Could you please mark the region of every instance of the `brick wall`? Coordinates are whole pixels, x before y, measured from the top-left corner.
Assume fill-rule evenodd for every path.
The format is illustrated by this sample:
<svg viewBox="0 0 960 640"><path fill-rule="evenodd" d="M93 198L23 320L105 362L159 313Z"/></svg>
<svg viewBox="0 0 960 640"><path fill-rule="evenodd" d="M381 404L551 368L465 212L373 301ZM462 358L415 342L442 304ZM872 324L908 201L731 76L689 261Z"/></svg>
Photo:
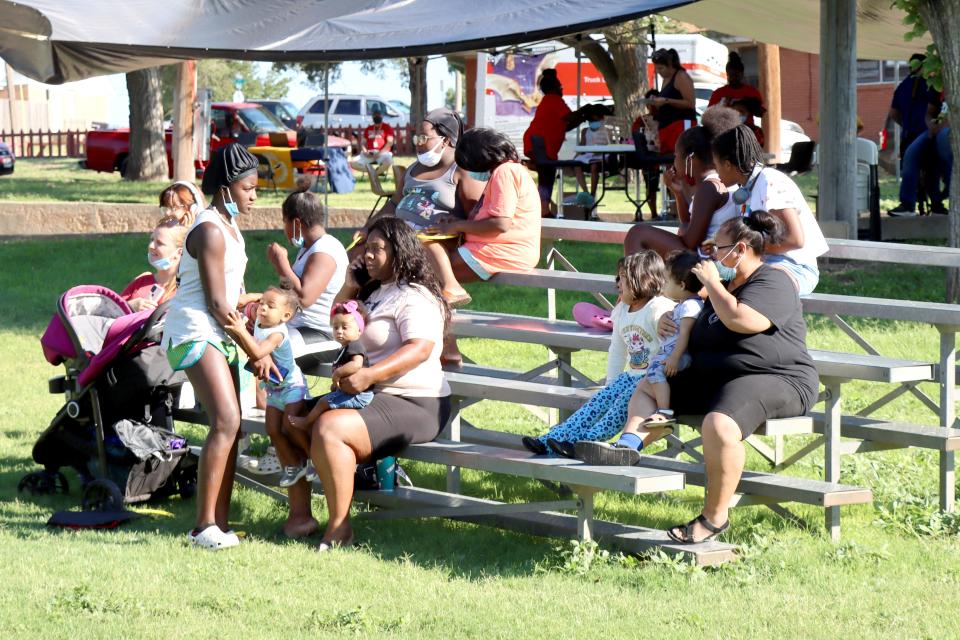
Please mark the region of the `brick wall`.
<svg viewBox="0 0 960 640"><path fill-rule="evenodd" d="M817 140L819 136L817 121L819 110L819 57L812 54L781 48L781 84L782 118L799 123L813 140ZM895 87L892 83L882 84L858 85L857 96L858 114L864 126L861 136L877 142L880 131L883 127Z"/></svg>

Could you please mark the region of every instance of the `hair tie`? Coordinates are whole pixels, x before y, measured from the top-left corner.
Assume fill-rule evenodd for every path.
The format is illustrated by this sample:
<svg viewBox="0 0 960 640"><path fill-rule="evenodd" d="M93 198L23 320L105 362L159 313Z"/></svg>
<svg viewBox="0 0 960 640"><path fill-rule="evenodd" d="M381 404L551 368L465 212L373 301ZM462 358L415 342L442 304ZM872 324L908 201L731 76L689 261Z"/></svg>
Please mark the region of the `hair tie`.
<svg viewBox="0 0 960 640"><path fill-rule="evenodd" d="M363 316L359 310L359 303L355 300L350 300L343 302L334 304L331 309L331 318L338 313L341 313L353 316L358 326L360 333L363 333L365 326L365 322Z"/></svg>

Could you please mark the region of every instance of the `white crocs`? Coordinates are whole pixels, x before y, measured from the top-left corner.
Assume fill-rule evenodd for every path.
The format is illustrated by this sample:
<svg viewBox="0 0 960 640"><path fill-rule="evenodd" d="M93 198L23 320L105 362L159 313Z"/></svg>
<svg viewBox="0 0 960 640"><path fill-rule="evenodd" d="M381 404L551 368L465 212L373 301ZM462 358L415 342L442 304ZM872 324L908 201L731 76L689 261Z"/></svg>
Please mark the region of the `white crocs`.
<svg viewBox="0 0 960 640"><path fill-rule="evenodd" d="M267 475L276 474L282 472L283 468L279 460L273 447L268 447L266 453L262 456L258 458L254 458L247 456L243 456L238 464L241 469L250 473L258 475Z"/></svg>
<svg viewBox="0 0 960 640"><path fill-rule="evenodd" d="M232 530L228 532L224 532L215 525L210 525L198 533L191 531L188 535L188 540L192 545L210 550L219 550L231 547L238 546L240 542L238 537Z"/></svg>

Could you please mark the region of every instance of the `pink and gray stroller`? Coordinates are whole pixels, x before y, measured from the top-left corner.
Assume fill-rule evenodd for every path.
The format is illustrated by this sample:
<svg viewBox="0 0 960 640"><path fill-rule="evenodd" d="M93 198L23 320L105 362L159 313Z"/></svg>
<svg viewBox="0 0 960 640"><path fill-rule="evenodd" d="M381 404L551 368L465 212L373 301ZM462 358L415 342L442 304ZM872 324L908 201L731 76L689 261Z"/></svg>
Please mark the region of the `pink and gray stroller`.
<svg viewBox="0 0 960 640"><path fill-rule="evenodd" d="M60 468L73 467L83 483L82 505L85 510L119 510L125 504L181 493L185 498L193 493L197 467L186 446L186 440L173 431L172 411L185 375L173 372L159 346L167 304L135 313L119 295L105 287L86 285L71 288L60 297L56 312L41 339L44 356L53 365L63 364L67 372L48 381L50 393L65 394L65 403L33 446L33 459L45 469L25 475L17 488L35 493L68 492L68 482Z"/></svg>

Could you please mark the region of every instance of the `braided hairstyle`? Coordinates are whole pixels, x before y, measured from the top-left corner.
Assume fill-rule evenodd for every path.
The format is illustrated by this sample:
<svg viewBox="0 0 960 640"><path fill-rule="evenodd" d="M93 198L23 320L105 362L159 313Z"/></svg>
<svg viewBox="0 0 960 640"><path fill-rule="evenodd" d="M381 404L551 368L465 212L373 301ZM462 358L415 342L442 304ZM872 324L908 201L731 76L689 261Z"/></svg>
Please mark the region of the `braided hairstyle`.
<svg viewBox="0 0 960 640"><path fill-rule="evenodd" d="M780 219L767 211L755 210L748 216L739 216L731 219L722 224L717 233L728 235L733 243L743 242L759 255L763 255L765 246L778 244L782 241L784 227Z"/></svg>
<svg viewBox="0 0 960 640"><path fill-rule="evenodd" d="M750 175L757 164L764 162L763 150L750 127L742 124L719 135L713 140L712 149L716 161L726 161L731 163L741 174Z"/></svg>

